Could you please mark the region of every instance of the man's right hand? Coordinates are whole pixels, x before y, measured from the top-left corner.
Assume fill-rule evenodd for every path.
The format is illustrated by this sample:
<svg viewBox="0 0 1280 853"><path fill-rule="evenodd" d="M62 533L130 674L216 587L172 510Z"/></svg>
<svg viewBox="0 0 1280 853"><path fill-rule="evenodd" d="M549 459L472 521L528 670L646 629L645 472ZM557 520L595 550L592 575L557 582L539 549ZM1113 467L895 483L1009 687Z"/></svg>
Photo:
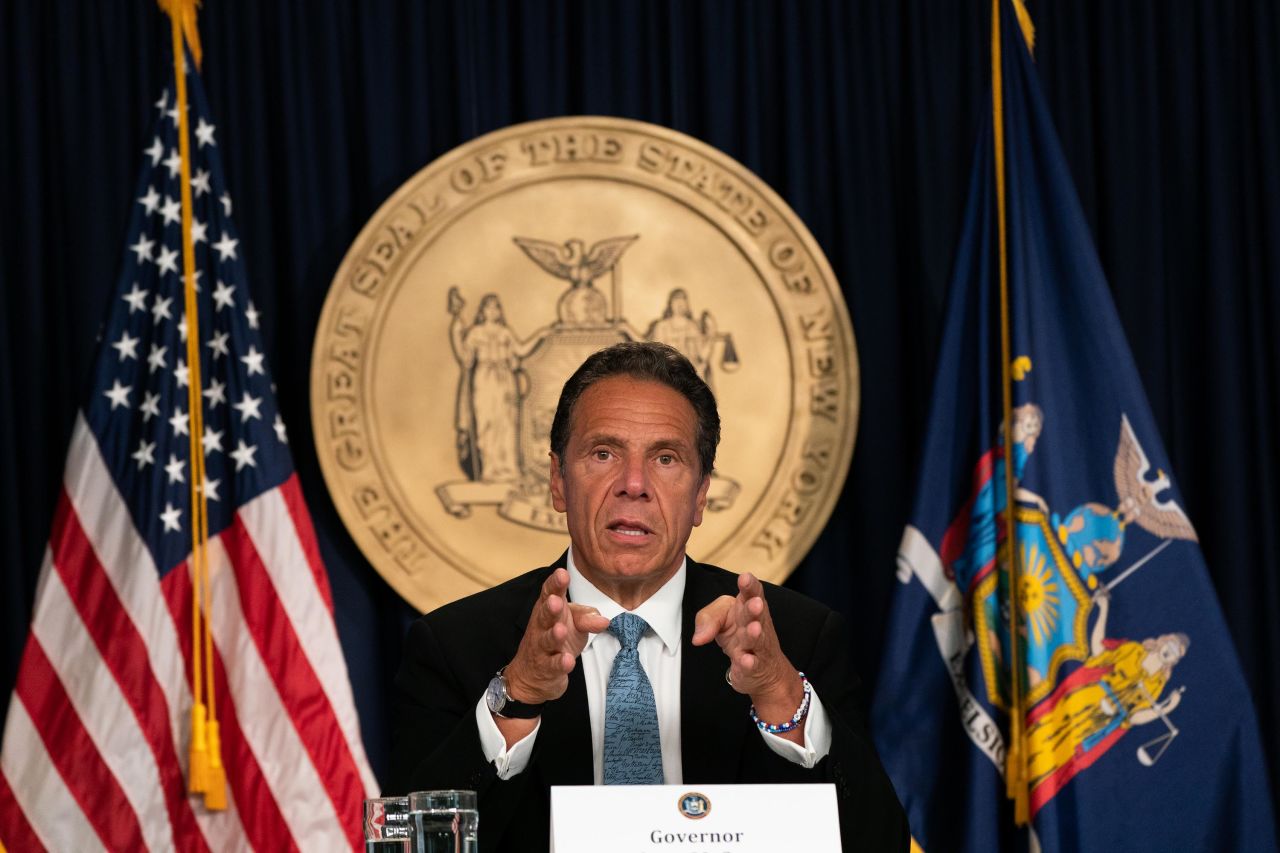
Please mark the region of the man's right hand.
<svg viewBox="0 0 1280 853"><path fill-rule="evenodd" d="M505 669L508 692L513 699L532 704L555 700L563 695L568 685L568 678L591 633L599 633L608 629L610 622L593 607L569 603L567 597L569 578L566 568L557 568L544 583L515 656Z"/></svg>

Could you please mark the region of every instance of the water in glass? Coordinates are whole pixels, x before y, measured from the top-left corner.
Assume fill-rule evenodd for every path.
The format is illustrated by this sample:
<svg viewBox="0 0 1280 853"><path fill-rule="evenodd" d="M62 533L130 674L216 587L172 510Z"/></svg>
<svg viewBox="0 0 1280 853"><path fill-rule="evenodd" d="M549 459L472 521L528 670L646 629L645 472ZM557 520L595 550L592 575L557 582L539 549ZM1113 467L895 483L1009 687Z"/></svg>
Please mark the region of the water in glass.
<svg viewBox="0 0 1280 853"><path fill-rule="evenodd" d="M410 795L409 819L412 841L411 853L478 853L478 815L475 792L462 790L419 791Z"/></svg>

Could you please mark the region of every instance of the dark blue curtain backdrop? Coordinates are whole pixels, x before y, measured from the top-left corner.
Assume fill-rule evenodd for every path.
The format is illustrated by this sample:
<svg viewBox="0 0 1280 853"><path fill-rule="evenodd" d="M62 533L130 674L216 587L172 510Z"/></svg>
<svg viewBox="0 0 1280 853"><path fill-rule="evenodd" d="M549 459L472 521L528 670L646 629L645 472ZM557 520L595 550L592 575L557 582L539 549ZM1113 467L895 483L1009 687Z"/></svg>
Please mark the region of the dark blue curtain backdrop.
<svg viewBox="0 0 1280 853"><path fill-rule="evenodd" d="M808 223L843 284L860 348L863 407L853 468L830 526L789 582L851 616L860 671L874 684L897 545L907 514L976 125L988 107L989 3L934 0L808 2L723 0L651 2L206 2L201 17L205 79L283 411L339 605L338 618L371 758L380 773L387 767L387 692L409 611L362 558L332 508L311 446L308 383L312 336L331 278L359 228L394 189L432 159L479 134L515 122L565 114L615 114L671 126L728 152L772 185ZM1280 336L1280 10L1272 3L1171 0L1072 2L1031 2L1038 33L1037 64L1118 308L1257 702L1273 774L1280 758ZM164 70L168 23L149 1L0 4L0 710L6 705L23 643L71 426L115 274L150 115ZM529 554L530 566L556 555Z"/></svg>

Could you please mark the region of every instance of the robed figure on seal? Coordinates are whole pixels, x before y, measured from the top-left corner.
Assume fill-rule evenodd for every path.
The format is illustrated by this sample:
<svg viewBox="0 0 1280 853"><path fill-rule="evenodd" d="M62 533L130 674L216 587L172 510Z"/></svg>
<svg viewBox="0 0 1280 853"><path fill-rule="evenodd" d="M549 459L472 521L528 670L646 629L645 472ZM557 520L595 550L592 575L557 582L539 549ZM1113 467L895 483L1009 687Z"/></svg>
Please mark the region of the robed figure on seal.
<svg viewBox="0 0 1280 853"><path fill-rule="evenodd" d="M468 328L461 317L465 303L455 287L449 294L449 310L452 315L449 332L451 347L461 369L456 410L456 423L459 463L470 478L486 482L515 482L520 478L519 449L520 384L519 375L521 361L533 351L547 334L547 328L539 329L522 341L507 326L500 298L492 292L482 298L473 322Z"/></svg>

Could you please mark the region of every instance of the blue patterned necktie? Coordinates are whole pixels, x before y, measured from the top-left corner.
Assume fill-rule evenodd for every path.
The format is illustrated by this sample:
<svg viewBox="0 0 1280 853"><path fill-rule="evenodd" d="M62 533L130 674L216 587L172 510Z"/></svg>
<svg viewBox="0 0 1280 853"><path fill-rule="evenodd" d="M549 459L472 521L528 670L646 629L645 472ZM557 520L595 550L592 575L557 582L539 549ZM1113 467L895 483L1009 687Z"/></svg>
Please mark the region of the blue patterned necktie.
<svg viewBox="0 0 1280 853"><path fill-rule="evenodd" d="M654 695L650 681L639 661L637 644L648 625L641 617L623 612L610 621L609 631L621 642L621 648L614 660L606 691L604 741L603 784L660 784L664 782L660 739Z"/></svg>

